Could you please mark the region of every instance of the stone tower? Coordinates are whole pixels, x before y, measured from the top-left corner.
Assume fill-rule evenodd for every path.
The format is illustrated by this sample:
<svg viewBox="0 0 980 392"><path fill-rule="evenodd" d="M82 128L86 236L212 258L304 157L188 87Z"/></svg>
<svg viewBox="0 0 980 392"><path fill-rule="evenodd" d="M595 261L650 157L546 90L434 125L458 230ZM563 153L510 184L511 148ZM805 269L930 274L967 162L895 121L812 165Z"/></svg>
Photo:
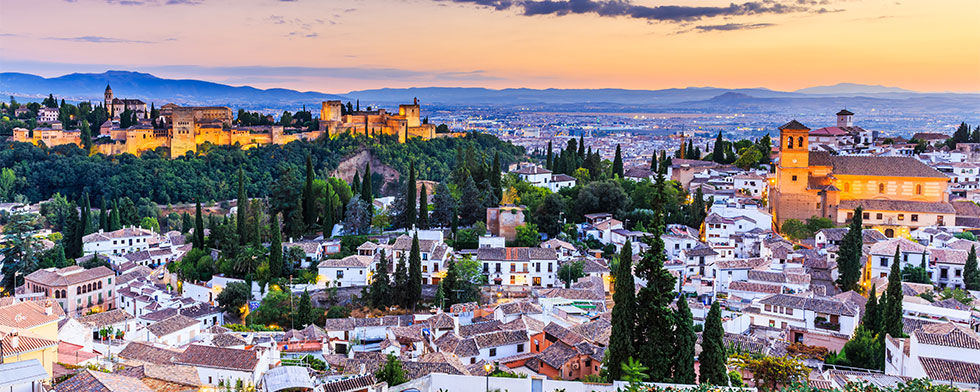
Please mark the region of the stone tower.
<svg viewBox="0 0 980 392"><path fill-rule="evenodd" d="M774 191L770 192L773 215L780 223L789 218L805 220L816 213L815 195L808 191L809 181L809 161L808 140L809 128L795 120L779 127L780 132L779 143L779 162L776 168Z"/></svg>
<svg viewBox="0 0 980 392"><path fill-rule="evenodd" d="M195 120L191 108L175 108L172 114L172 133L170 141L171 154L171 158L185 155L189 151L196 151L196 133Z"/></svg>
<svg viewBox="0 0 980 392"><path fill-rule="evenodd" d="M837 127L849 127L853 126L853 122L852 117L855 114L845 109L844 109L836 114L837 118Z"/></svg>
<svg viewBox="0 0 980 392"><path fill-rule="evenodd" d="M104 93L105 105L106 110L110 118L113 117L112 109L113 93L111 88L107 82L107 86Z"/></svg>

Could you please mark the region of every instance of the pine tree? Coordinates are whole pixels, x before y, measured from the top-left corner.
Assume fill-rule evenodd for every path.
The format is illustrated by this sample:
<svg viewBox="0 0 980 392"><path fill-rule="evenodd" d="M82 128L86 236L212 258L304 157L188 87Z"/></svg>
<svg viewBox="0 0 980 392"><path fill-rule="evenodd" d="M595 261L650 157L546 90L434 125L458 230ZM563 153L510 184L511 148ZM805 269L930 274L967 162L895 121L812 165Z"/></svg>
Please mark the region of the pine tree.
<svg viewBox="0 0 980 392"><path fill-rule="evenodd" d="M380 309L392 305L391 281L389 276L388 267L388 262L384 250L381 250L379 261L376 271L372 276L371 288L369 293L371 306Z"/></svg>
<svg viewBox="0 0 980 392"><path fill-rule="evenodd" d="M272 214L271 224L270 222L271 238L269 252L269 267L271 276L276 277L280 276L283 268L283 259L282 240L281 229L279 223L278 214Z"/></svg>
<svg viewBox="0 0 980 392"><path fill-rule="evenodd" d="M409 280L410 282L408 294L408 298L411 302L410 303L411 309L414 311L417 304L422 298L422 286L421 263L421 257L419 239L417 231L414 235L409 258Z"/></svg>
<svg viewBox="0 0 980 392"><path fill-rule="evenodd" d="M248 214L248 200L245 192L244 183L244 175L243 170L240 166L238 173L238 186L236 224L236 229L239 239L239 245L245 245L247 242L247 233L246 222Z"/></svg>
<svg viewBox="0 0 980 392"><path fill-rule="evenodd" d="M310 295L305 289L304 292L300 299L296 309L296 314L293 319L300 325L305 326L315 323L315 316Z"/></svg>
<svg viewBox="0 0 980 392"><path fill-rule="evenodd" d="M68 266L65 252L63 244L57 244L54 250L54 258L53 263L55 268L64 268Z"/></svg>
<svg viewBox="0 0 980 392"><path fill-rule="evenodd" d="M605 359L605 366L607 370L607 382L622 380L622 373L621 364L626 362L631 357L634 349L636 322L636 307L635 284L633 275L632 252L632 244L628 239L622 249L619 256L619 262L615 276L613 297L614 305L612 311L612 327Z"/></svg>
<svg viewBox="0 0 980 392"><path fill-rule="evenodd" d="M888 285L886 290L887 302L881 322L881 333L890 335L895 338L899 338L903 336L903 295L901 274L900 267L900 249L897 247L888 278Z"/></svg>
<svg viewBox="0 0 980 392"><path fill-rule="evenodd" d="M365 169L364 177L362 181L362 188L360 193L363 200L369 204L373 204L374 200L374 193L372 187L372 178L373 174L371 170L370 162L368 162Z"/></svg>
<svg viewBox="0 0 980 392"><path fill-rule="evenodd" d="M405 210L405 218L406 228L410 228L416 224L417 212L417 201L416 199L417 195L415 171L414 166L414 162L410 162L409 175L406 185L405 196L406 203Z"/></svg>
<svg viewBox="0 0 980 392"><path fill-rule="evenodd" d="M836 283L842 291L847 291L852 290L857 291L861 290L858 284L860 280L862 265L861 261L862 257L863 237L862 217L863 209L859 207L854 210L851 223L848 231L843 238L838 253L839 276Z"/></svg>
<svg viewBox="0 0 980 392"><path fill-rule="evenodd" d="M978 265L976 251L975 247L971 247L964 269L964 281L967 290L980 290L980 271L978 271Z"/></svg>
<svg viewBox="0 0 980 392"><path fill-rule="evenodd" d="M409 293L411 290L409 277L407 263L403 254L398 261L395 270L394 278L393 303L397 304L404 309L407 309L414 304L410 303Z"/></svg>
<svg viewBox="0 0 980 392"><path fill-rule="evenodd" d="M868 299L868 301L865 307L865 313L862 319L862 325L874 335L880 334L880 322L879 318L881 313L878 303L878 299L876 293L876 285L873 284Z"/></svg>
<svg viewBox="0 0 980 392"><path fill-rule="evenodd" d="M689 307L685 296L681 296L677 301L676 324L674 336L674 343L675 351L673 363L673 376L671 382L679 384L693 384L697 381L694 369L695 347L697 338L693 326L693 316Z"/></svg>
<svg viewBox="0 0 980 392"><path fill-rule="evenodd" d="M82 257L82 248L81 233L83 229L81 225L80 216L75 201L68 204L69 211L64 224L66 232L63 240L66 244L65 249L67 256L71 258Z"/></svg>
<svg viewBox="0 0 980 392"><path fill-rule="evenodd" d="M424 229L429 229L428 216L428 199L426 187L422 186L420 190L419 203L417 224L419 228Z"/></svg>
<svg viewBox="0 0 980 392"><path fill-rule="evenodd" d="M108 215L107 208L104 194L101 199L101 204L99 218L99 225L100 229L107 232L110 231Z"/></svg>
<svg viewBox="0 0 980 392"><path fill-rule="evenodd" d="M308 153L306 157L306 175L305 184L302 195L303 223L308 230L313 230L317 215L315 208L315 201L313 191L314 172L311 155Z"/></svg>
<svg viewBox="0 0 980 392"><path fill-rule="evenodd" d="M615 152L615 157L612 166L612 171L613 175L619 178L623 178L624 172L621 148L618 143Z"/></svg>
<svg viewBox="0 0 980 392"><path fill-rule="evenodd" d="M669 306L674 297L673 290L676 280L664 266L666 255L664 243L660 236L654 236L649 244L650 246L637 265L636 272L637 276L647 281L646 287L641 288L637 296L637 331L634 336L639 353L638 360L650 367L650 380L654 382L663 382L669 380L673 350L673 313ZM665 231L662 214L658 212L655 225L655 233L661 233Z"/></svg>
<svg viewBox="0 0 980 392"><path fill-rule="evenodd" d="M728 380L726 364L727 356L725 347L723 341L724 331L721 318L721 311L717 300L712 305L706 318L704 330L702 337L702 351L699 357L700 383L705 384L724 386L728 386Z"/></svg>
<svg viewBox="0 0 980 392"><path fill-rule="evenodd" d="M548 144L546 162L546 169L551 170L553 170L553 153L552 142L549 140Z"/></svg>
<svg viewBox="0 0 980 392"><path fill-rule="evenodd" d="M195 206L195 228L193 234L193 249L199 249L204 250L205 248L204 221L203 222L202 208L199 200Z"/></svg>

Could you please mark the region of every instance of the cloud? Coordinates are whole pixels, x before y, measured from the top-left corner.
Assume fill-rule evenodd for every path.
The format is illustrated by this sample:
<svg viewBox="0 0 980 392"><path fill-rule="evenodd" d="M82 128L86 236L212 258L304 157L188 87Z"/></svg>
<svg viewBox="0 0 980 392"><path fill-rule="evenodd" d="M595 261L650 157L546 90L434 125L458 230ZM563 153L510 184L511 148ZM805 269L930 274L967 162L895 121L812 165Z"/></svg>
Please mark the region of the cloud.
<svg viewBox="0 0 980 392"><path fill-rule="evenodd" d="M127 6L149 6L172 5L197 5L202 4L205 0L104 0L108 4L113 4ZM75 2L78 0L65 0L69 2Z"/></svg>
<svg viewBox="0 0 980 392"><path fill-rule="evenodd" d="M713 25L700 25L695 27L695 29L702 32L717 31L731 31L764 28L766 27L775 26L775 24L769 23L741 24L743 23L727 23L729 24Z"/></svg>
<svg viewBox="0 0 980 392"><path fill-rule="evenodd" d="M130 43L151 44L157 42L151 41L126 39L109 37L95 36L79 36L77 37L47 37L41 39L49 40L64 41L88 43ZM166 39L169 41L174 39Z"/></svg>
<svg viewBox="0 0 980 392"><path fill-rule="evenodd" d="M651 6L637 5L628 0L439 0L462 4L468 4L500 10L516 9L526 16L545 15L561 16L573 14L593 14L602 17L623 17L658 22L687 22L716 17L725 17L768 14L809 13L813 12L817 13L828 12L825 8L815 9L814 6L825 4L828 0L800 0L785 2L774 0L760 0L741 3L732 3L726 6L696 6L674 5Z"/></svg>

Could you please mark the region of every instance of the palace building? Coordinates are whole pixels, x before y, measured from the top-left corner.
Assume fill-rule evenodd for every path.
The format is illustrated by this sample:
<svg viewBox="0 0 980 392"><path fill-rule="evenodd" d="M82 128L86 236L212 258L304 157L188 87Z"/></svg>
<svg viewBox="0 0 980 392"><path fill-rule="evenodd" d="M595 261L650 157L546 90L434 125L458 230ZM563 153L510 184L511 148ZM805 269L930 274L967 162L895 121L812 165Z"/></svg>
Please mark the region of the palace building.
<svg viewBox="0 0 980 392"><path fill-rule="evenodd" d="M146 103L138 99L126 99L114 98L111 87L107 84L104 94L105 102L105 108L109 113L110 117L118 119L123 111L130 110L136 113L138 118L148 118L150 113L147 110Z"/></svg>
<svg viewBox="0 0 980 392"><path fill-rule="evenodd" d="M850 221L856 208L863 207L862 219L865 226L878 228L890 238L911 228L954 223L956 212L948 200L947 188L949 180L947 176L912 157L886 157L862 155L834 155L825 151L809 151L810 129L794 119L780 127L778 162L770 196L770 206L773 216L780 225L788 219L805 220L814 216L828 218L841 225Z"/></svg>
<svg viewBox="0 0 980 392"><path fill-rule="evenodd" d="M435 130L435 125L423 123L420 114L420 106L417 98L413 100L413 104L399 105L398 114L387 113L385 109L367 110L355 110L348 113L342 114L341 101L337 100L322 102L320 118L320 129L325 130L330 137L346 132L357 133L363 133L369 136L377 134L397 135L400 143L404 143L409 137L419 137L426 140L437 137Z"/></svg>

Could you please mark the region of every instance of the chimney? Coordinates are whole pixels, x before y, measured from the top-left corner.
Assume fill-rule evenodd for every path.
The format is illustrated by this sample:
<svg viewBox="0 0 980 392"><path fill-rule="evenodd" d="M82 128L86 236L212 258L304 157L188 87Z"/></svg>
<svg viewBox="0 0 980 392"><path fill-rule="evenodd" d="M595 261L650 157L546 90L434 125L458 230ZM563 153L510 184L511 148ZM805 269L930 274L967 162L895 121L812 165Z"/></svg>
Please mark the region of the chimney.
<svg viewBox="0 0 980 392"><path fill-rule="evenodd" d="M360 374L366 374L366 364L362 362L359 366L360 366Z"/></svg>
<svg viewBox="0 0 980 392"><path fill-rule="evenodd" d="M19 346L19 335L17 330L13 329L10 333L11 343L11 347L16 350Z"/></svg>
<svg viewBox="0 0 980 392"><path fill-rule="evenodd" d="M52 301L48 300L45 303L45 314L49 316L53 314L53 306Z"/></svg>

